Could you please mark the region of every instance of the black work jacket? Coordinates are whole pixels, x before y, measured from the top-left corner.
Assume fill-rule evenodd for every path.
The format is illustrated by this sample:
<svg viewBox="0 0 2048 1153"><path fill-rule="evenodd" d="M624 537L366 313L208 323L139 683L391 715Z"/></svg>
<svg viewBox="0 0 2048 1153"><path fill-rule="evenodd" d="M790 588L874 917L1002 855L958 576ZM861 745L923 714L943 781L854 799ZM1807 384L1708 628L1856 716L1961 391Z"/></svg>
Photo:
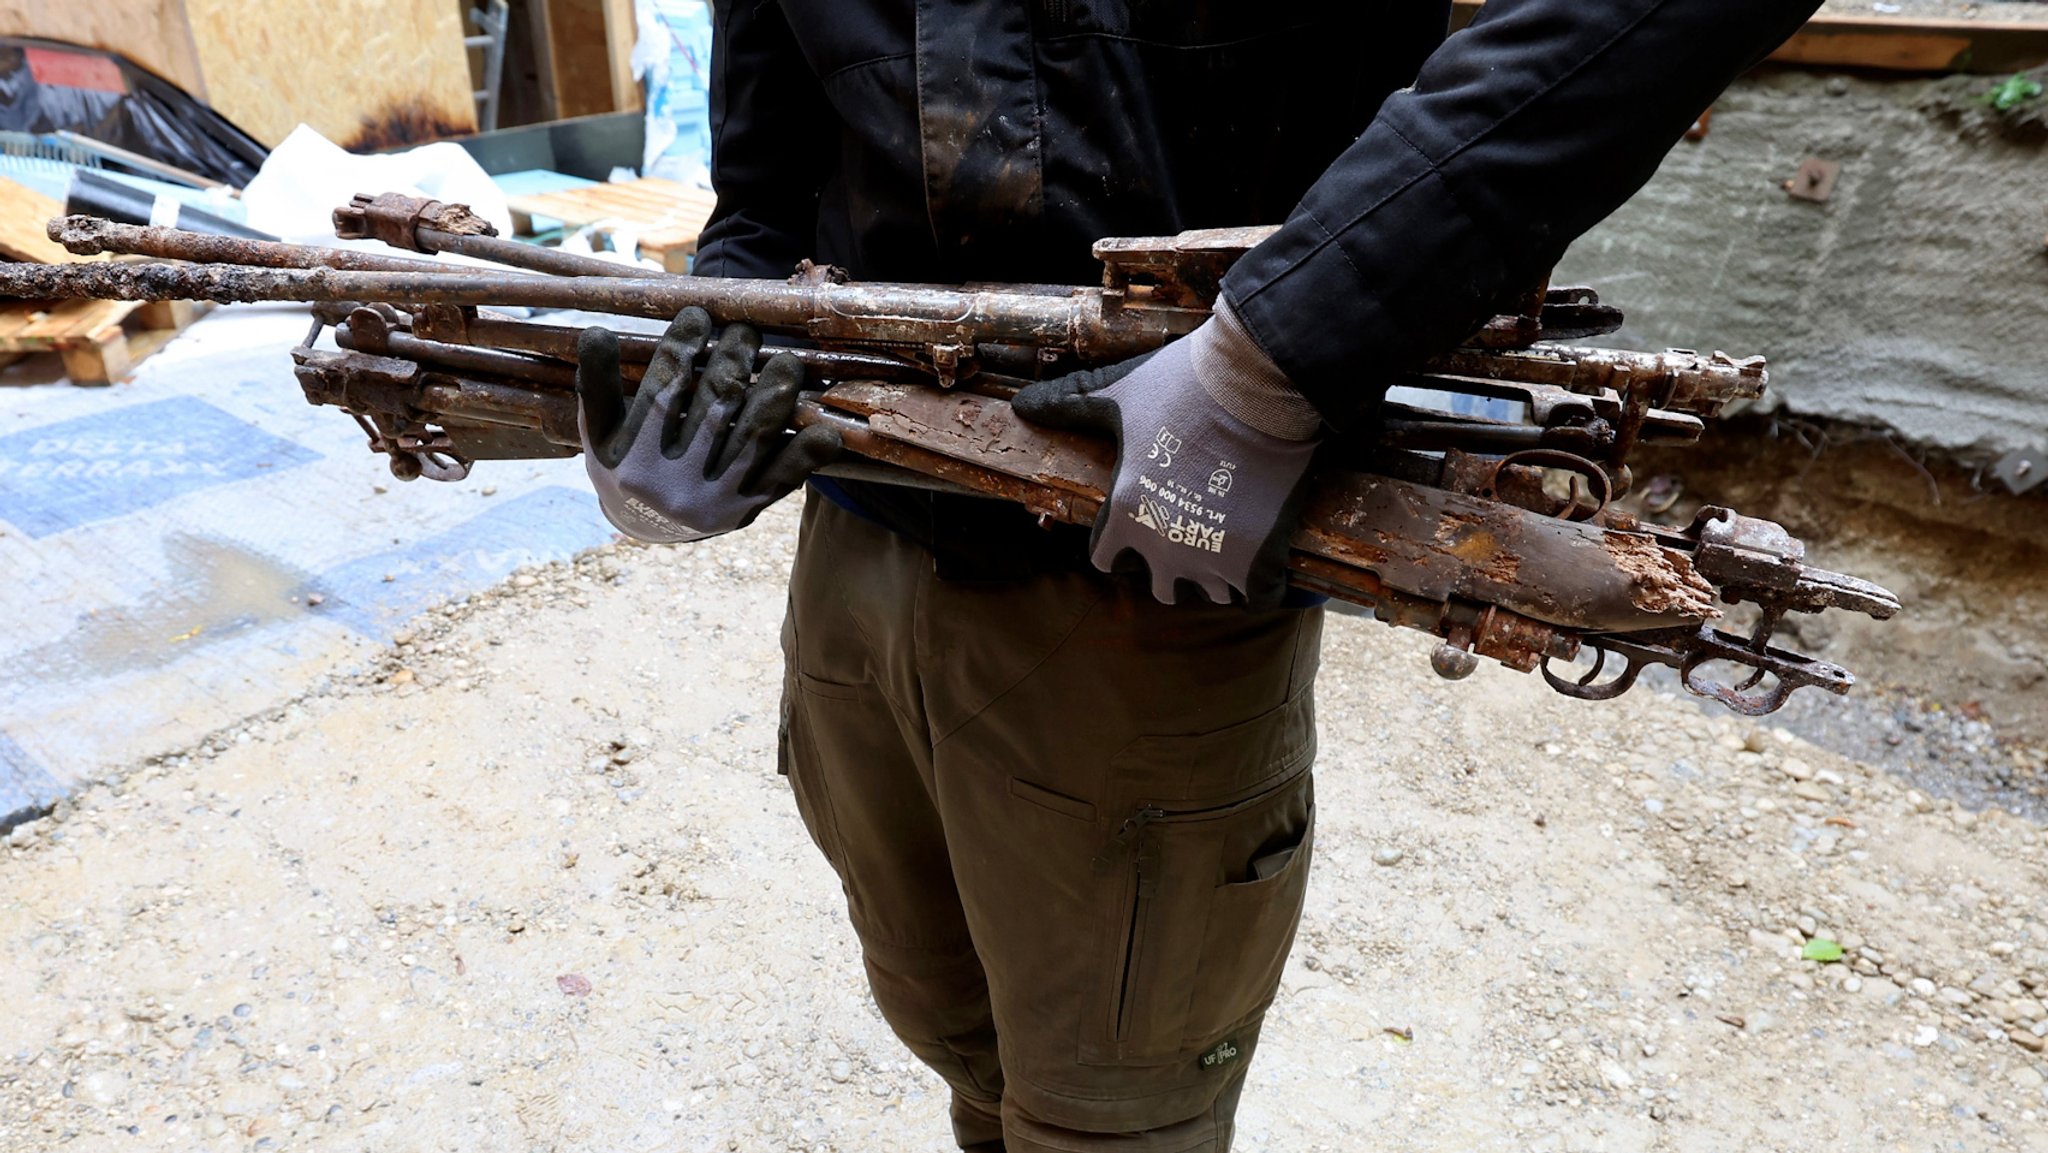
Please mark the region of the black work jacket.
<svg viewBox="0 0 2048 1153"><path fill-rule="evenodd" d="M695 270L704 275L784 278L806 256L846 267L867 281L1096 283L1091 242L1106 235L1159 235L1190 228L1285 222L1278 234L1238 263L1224 289L1256 340L1333 425L1343 426L1390 374L1457 343L1508 298L1544 277L1567 246L1645 184L1668 149L1730 81L1798 29L1819 0L1490 0L1471 27L1446 40L1448 0L716 0L711 100L716 211L702 237Z"/></svg>

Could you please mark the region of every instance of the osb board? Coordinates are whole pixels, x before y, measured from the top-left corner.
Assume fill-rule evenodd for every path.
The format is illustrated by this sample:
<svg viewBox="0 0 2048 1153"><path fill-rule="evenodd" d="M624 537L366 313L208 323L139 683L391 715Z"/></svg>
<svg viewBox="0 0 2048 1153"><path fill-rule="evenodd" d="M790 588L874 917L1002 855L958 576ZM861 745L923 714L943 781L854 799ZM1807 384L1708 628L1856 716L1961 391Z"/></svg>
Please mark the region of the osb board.
<svg viewBox="0 0 2048 1153"><path fill-rule="evenodd" d="M349 150L364 151L423 142L476 131L477 119L460 9L446 0L184 0L192 35L212 106L266 145L275 146L302 121Z"/></svg>
<svg viewBox="0 0 2048 1153"><path fill-rule="evenodd" d="M91 258L74 256L47 236L47 221L65 214L59 202L12 180L0 178L0 255L11 260L53 264L106 258L104 254Z"/></svg>
<svg viewBox="0 0 2048 1153"><path fill-rule="evenodd" d="M207 95L198 53L187 25L184 0L0 0L0 35L38 37L115 51L202 99Z"/></svg>

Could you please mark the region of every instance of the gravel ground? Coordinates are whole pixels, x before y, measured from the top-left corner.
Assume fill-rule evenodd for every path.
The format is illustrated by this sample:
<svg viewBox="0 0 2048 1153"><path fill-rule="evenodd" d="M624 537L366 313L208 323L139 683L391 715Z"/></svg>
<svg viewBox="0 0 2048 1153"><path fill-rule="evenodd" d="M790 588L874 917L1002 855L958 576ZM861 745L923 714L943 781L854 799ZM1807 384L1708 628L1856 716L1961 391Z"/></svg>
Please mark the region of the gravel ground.
<svg viewBox="0 0 2048 1153"><path fill-rule="evenodd" d="M944 1148L942 1087L895 1044L868 1002L833 878L808 843L772 762L780 616L794 502L741 535L685 549L609 548L429 615L392 651L291 706L88 790L52 817L16 829L0 862L0 994L15 1011L0 1029L0 1149L858 1151ZM1490 667L1457 686L1429 675L1426 640L1356 619L1332 618L1322 683L1319 848L1307 913L1241 1114L1240 1150L1595 1150L2048 1149L2048 909L2043 831L2004 812L1973 813L1791 734L1649 692L1601 707L1557 699L1532 679Z"/></svg>

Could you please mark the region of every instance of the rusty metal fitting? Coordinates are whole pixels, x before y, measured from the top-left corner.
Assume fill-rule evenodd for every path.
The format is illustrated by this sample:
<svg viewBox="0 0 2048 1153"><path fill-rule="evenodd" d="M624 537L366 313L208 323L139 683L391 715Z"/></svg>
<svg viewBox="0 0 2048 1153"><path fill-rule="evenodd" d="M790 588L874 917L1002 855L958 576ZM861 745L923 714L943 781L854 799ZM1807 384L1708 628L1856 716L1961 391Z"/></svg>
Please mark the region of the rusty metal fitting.
<svg viewBox="0 0 2048 1153"><path fill-rule="evenodd" d="M422 229L458 236L497 236L494 225L475 214L468 206L388 192L378 195L356 194L348 205L334 210L333 220L337 237L344 239L375 239L402 250L431 253L439 249L421 244L418 232Z"/></svg>

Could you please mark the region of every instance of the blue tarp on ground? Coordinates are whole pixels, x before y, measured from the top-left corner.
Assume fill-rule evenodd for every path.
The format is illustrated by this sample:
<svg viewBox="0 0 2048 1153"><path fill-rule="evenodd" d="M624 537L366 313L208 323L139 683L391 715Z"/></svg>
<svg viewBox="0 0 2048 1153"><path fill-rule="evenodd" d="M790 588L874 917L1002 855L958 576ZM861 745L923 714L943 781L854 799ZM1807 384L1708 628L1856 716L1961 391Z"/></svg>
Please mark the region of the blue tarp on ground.
<svg viewBox="0 0 2048 1153"><path fill-rule="evenodd" d="M561 559L612 539L576 460L487 462L462 484L397 483L346 414L305 404L288 357L309 323L302 309L254 306L217 311L142 365L132 381L100 390L54 383L0 389L0 824L116 767L188 745L208 733L289 700L341 665L360 659L424 607L497 583L522 564Z"/></svg>

